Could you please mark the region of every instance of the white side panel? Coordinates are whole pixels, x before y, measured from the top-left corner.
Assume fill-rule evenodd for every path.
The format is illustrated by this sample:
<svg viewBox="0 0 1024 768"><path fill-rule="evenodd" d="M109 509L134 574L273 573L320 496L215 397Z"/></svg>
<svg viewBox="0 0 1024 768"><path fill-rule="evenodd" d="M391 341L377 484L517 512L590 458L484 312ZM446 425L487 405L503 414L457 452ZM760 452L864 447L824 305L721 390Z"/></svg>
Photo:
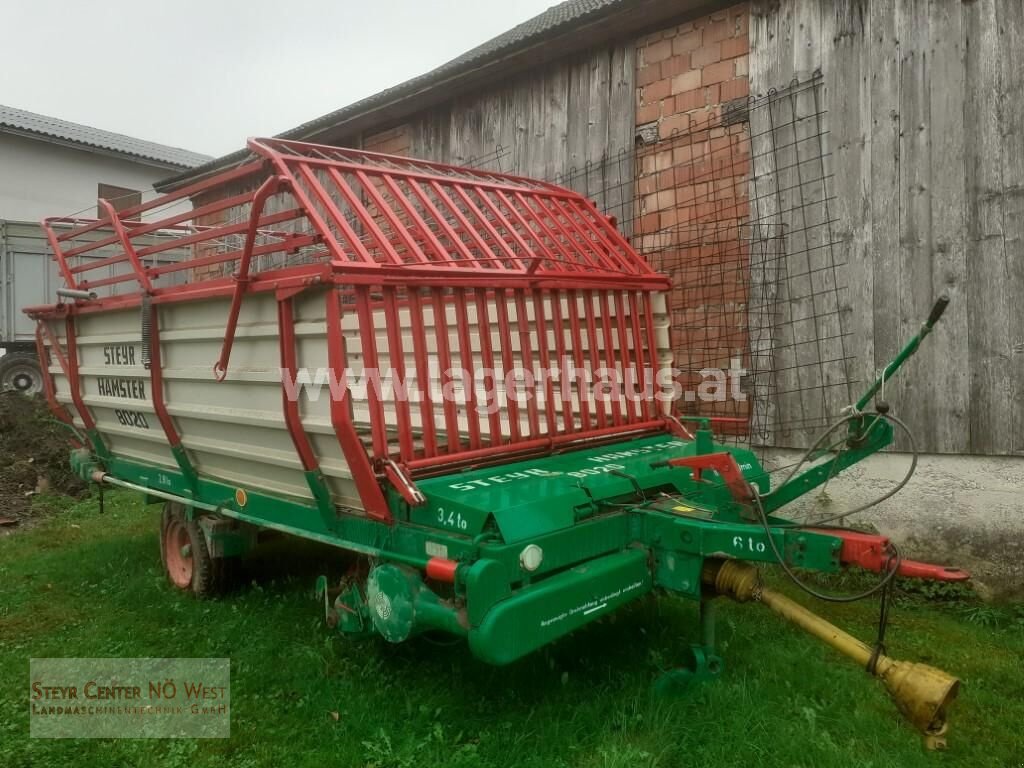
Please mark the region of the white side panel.
<svg viewBox="0 0 1024 768"><path fill-rule="evenodd" d="M165 403L190 459L200 474L248 489L311 499L300 461L284 422L276 298L269 292L244 297L226 379L217 383L212 369L221 352L229 306L228 298L158 306ZM77 320L82 396L111 452L129 459L174 468L174 460L153 407L150 373L143 365L140 312L134 309L78 316ZM295 299L297 363L320 388L304 386L298 402L304 427L337 504L360 507L352 477L331 424L330 405L332 397L325 322L326 297L323 289L306 291ZM507 349L512 367L526 367L515 302L508 301L509 339L501 337L496 304L491 300L488 311L502 432L507 435L509 419L505 396L502 348ZM544 302L544 329L539 329L531 301L526 304L533 363L539 366L538 343L543 332L555 366L558 333L570 357L573 353L569 300L562 299L562 329L551 325L552 303ZM609 315L614 332L609 355L601 325L601 308L595 304L598 331L591 340L583 320L579 349L584 369L591 371L595 354L601 366L607 358L622 361L623 351L617 329L619 319L613 301ZM354 311L346 311L341 322L351 382L365 376L362 340ZM652 297L657 351L655 367L670 366L669 323L663 295ZM365 443L369 441L369 408L366 390L352 389L348 393L354 423ZM373 322L380 367L385 372L400 362L389 350L383 310L375 310ZM467 434L472 417L485 435L489 427L487 413L470 415L464 390L455 388L460 433ZM435 391L433 414L440 445L445 442L440 370L436 365L428 383ZM412 334L402 332L403 356L410 393L418 389ZM446 319L453 366L462 367L456 310L448 305ZM468 311L473 369L481 368L480 329L474 305ZM434 312L425 302L424 319L428 356L436 356L437 338ZM75 415L67 382L55 360L51 367L60 400ZM413 437L422 435L423 415L419 401L409 404ZM391 441L397 422L394 396L385 397L384 408ZM624 338L632 356L645 343L633 337L632 320L626 317ZM518 420L523 438L531 436L526 407L519 407ZM411 328L408 309L399 311L402 327ZM575 298L578 315L585 318L585 298ZM574 387L572 395L577 424L580 393ZM63 323L52 323L63 347Z"/></svg>

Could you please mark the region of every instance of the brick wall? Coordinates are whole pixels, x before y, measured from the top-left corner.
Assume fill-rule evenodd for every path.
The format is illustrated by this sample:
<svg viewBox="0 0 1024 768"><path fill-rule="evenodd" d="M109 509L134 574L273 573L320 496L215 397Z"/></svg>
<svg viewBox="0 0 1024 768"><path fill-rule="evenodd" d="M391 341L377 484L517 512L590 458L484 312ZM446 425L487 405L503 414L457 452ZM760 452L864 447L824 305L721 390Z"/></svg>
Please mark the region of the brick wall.
<svg viewBox="0 0 1024 768"><path fill-rule="evenodd" d="M637 41L637 132L644 140L638 151L638 180L635 243L656 268L672 277L673 346L684 392L697 392L705 368L728 370L732 360L749 361L746 306L750 276L744 228L749 216L748 185L750 170L750 146L745 107L748 94L748 4L741 4L646 36ZM702 402L698 400L679 404L684 412L746 419L749 413L745 402Z"/></svg>
<svg viewBox="0 0 1024 768"><path fill-rule="evenodd" d="M705 17L645 36L637 42L637 124L658 122L659 137L666 138L676 132L688 130L692 120L706 121L709 113L718 111L724 102L748 96L749 7L741 4Z"/></svg>
<svg viewBox="0 0 1024 768"><path fill-rule="evenodd" d="M362 148L368 151L404 156L410 154L411 142L408 126L401 125L388 130L364 136Z"/></svg>

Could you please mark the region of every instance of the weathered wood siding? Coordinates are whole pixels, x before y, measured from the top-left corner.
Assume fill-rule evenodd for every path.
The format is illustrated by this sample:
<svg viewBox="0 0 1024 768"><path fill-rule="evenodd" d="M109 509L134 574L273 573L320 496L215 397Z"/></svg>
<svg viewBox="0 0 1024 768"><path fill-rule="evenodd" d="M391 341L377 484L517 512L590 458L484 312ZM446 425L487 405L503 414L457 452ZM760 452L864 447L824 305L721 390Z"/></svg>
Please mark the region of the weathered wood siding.
<svg viewBox="0 0 1024 768"><path fill-rule="evenodd" d="M750 91L756 95L820 68L825 76L825 99L838 245L837 260L845 261L845 326L853 335L848 349L856 358L853 376L867 381L917 329L936 296L946 291L953 301L940 326L903 375L887 387L887 399L916 432L920 449L941 453L1024 454L1024 97L1024 4L1019 0L833 0L754 0L751 9Z"/></svg>
<svg viewBox="0 0 1024 768"><path fill-rule="evenodd" d="M412 156L459 164L476 164L505 172L552 180L572 174L567 183L594 198L600 209L625 221L632 218L632 169L628 163L602 163L602 158L633 148L635 103L635 47L631 41L551 64L468 97L462 97L414 118L409 124ZM584 171L593 168L592 178Z"/></svg>

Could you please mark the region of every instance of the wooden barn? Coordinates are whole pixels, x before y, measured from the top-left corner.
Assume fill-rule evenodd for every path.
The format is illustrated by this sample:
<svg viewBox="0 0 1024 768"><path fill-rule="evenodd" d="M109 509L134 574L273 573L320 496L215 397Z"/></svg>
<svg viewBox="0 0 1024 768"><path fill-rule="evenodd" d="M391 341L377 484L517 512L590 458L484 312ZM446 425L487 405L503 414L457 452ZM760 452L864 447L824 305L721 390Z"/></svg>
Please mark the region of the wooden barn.
<svg viewBox="0 0 1024 768"><path fill-rule="evenodd" d="M879 525L919 535L929 553L988 570L993 584L1024 586L1024 573L1012 541L1021 532L1019 490L1024 475L1024 208L1024 5L1018 0L756 0L742 4L687 0L568 0L426 74L287 131L282 137L496 169L564 183L590 195L658 268L672 275L673 342L682 380L697 387L702 369L744 368L743 401L683 404L695 413L725 417L722 426L760 445L784 449L804 446L915 333L937 295L948 293L952 305L928 345L884 395L916 434L925 479ZM165 190L246 157L241 151L164 182ZM859 481L894 482L883 459Z"/></svg>

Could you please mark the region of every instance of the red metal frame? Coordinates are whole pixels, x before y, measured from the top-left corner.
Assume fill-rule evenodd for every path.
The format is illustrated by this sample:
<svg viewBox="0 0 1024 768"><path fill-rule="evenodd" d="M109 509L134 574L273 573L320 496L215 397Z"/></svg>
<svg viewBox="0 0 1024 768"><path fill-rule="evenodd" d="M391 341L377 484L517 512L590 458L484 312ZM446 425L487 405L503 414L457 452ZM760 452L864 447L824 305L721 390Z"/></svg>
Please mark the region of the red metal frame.
<svg viewBox="0 0 1024 768"><path fill-rule="evenodd" d="M75 425L72 417L65 407L57 399L55 385L50 367L51 363L49 350L43 338L44 327L49 334L49 327L41 323L37 325L35 336L37 352L40 362L42 374L44 393L50 411L56 418L74 429ZM66 372L67 366L59 346L54 346L54 353L58 358L60 367Z"/></svg>
<svg viewBox="0 0 1024 768"><path fill-rule="evenodd" d="M278 316L280 363L282 369L295 380L298 367L296 351L296 341L294 323L294 309L291 293L278 296L277 304ZM288 397L287 393L282 387L282 404L285 422L304 471L319 471L319 465L308 437L303 427L297 399Z"/></svg>
<svg viewBox="0 0 1024 768"><path fill-rule="evenodd" d="M95 423L81 396L78 372L77 348L73 317L59 311L58 316L64 318L67 349L66 353L62 351L58 340L49 324L43 320L37 324L36 338L37 348L40 355L40 362L43 367L44 388L51 411L60 419L74 426L73 420L56 398L56 393L49 369L49 351L53 352L63 373L68 381L70 397L87 431L95 429ZM43 339L44 334L49 342L49 349ZM68 415L66 419L61 413Z"/></svg>
<svg viewBox="0 0 1024 768"><path fill-rule="evenodd" d="M152 291L152 285L149 276L144 268L136 251L116 210L110 202L101 198L98 202L107 214L107 219L110 223L137 278L143 291L148 294Z"/></svg>
<svg viewBox="0 0 1024 768"><path fill-rule="evenodd" d="M214 367L215 378L220 382L226 377L228 364L236 330L243 296L248 286L251 263L257 237L259 224L266 202L278 189L287 184L286 180L276 177L270 177L257 190L252 199L246 239L239 261L239 268L234 276L235 288L231 303L225 337L220 357ZM147 294L152 288L146 288Z"/></svg>
<svg viewBox="0 0 1024 768"><path fill-rule="evenodd" d="M163 385L162 353L161 348L159 314L157 307L150 305L150 387L154 411L171 448L177 448L181 443L181 439L167 409Z"/></svg>
<svg viewBox="0 0 1024 768"><path fill-rule="evenodd" d="M717 472L735 499L742 502L750 501L752 497L752 491L733 455L727 452L718 452L671 459L665 462L668 466L691 469L694 482L701 482L703 471L713 471Z"/></svg>
<svg viewBox="0 0 1024 768"><path fill-rule="evenodd" d="M158 305L218 297L231 300L224 342L213 376L225 376L244 295L274 290L280 311L282 368L296 368L290 295L317 284L326 285L329 365L339 374L347 365L341 311L356 314L363 367L376 369L384 358L401 384L413 373L423 394L418 405L396 401L393 425L387 422L385 404L372 386L368 393L369 424L355 424L349 401L331 403L331 420L369 515L390 520L379 480L386 477L413 504L417 498L413 478L458 466L655 431L672 431L643 369L635 373L641 397L590 398L582 380L558 381L572 395L559 404L555 382L523 382L524 404L493 386L497 370L555 368L567 359L575 369L611 368L624 375L658 362L651 294L669 289L669 279L653 270L591 202L571 190L527 178L360 151L273 139L249 141L254 160L120 212L105 202L102 220L48 218L42 224L68 287L91 290L118 285L125 294L26 310L41 321L68 316L68 377L76 404L89 427L91 419L80 400L73 332L74 315L136 306L145 295L155 314ZM485 367L486 399L468 385L463 401L435 403L428 386L430 354L441 364L441 385L452 386L452 365L474 372ZM294 403L284 403L285 420L305 471L319 465ZM160 370L151 374L156 412L171 446L181 442L163 406ZM194 257L147 267L145 259L174 250ZM167 278L184 273L190 279L183 285L167 284ZM234 276L208 274L211 267L234 269ZM123 275L100 273L118 265L130 267ZM302 264L288 263L301 248ZM378 349L378 329L388 348Z"/></svg>
<svg viewBox="0 0 1024 768"><path fill-rule="evenodd" d="M391 513L366 451L361 442L354 426L350 411L350 400L332 397L330 405L331 422L368 516L391 523ZM327 290L327 324L328 362L333 371L344 372L347 368L346 352L342 332L342 307L337 289ZM348 382L341 381L346 387Z"/></svg>
<svg viewBox="0 0 1024 768"><path fill-rule="evenodd" d="M835 528L808 528L804 530L840 538L843 543L840 555L840 562L845 565L854 565L873 572L879 573L890 568L894 558L894 552L889 538L885 536ZM903 558L899 562L897 574L904 577L940 581L964 581L970 579L970 574L962 569L917 561Z"/></svg>

